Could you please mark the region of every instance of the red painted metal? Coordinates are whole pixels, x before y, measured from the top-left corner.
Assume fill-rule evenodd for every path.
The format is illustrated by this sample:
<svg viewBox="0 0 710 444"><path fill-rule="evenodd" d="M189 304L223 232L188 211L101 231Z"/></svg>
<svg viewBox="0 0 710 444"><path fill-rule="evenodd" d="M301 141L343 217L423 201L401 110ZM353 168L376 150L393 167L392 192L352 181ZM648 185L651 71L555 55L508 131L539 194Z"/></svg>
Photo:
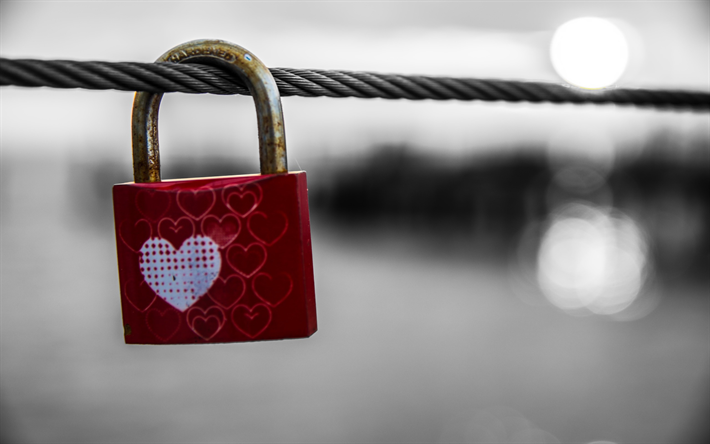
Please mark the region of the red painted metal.
<svg viewBox="0 0 710 444"><path fill-rule="evenodd" d="M121 184L114 186L114 205L122 307L126 344L174 344L236 342L308 337L317 330L312 256L305 171L285 174L240 176L221 178Z"/></svg>

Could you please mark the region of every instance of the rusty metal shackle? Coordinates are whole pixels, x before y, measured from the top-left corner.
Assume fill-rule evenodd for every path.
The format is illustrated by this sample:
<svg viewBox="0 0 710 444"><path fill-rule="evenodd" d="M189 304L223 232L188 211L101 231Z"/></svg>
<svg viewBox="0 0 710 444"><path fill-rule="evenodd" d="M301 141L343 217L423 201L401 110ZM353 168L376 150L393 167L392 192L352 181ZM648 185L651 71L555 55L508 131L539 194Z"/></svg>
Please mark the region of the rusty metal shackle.
<svg viewBox="0 0 710 444"><path fill-rule="evenodd" d="M220 40L195 40L176 46L155 61L180 63L189 61L198 63L213 64L218 63L228 68L243 79L252 95L256 106L259 141L260 164L261 174L275 174L288 172L287 163L283 115L279 92L275 80L266 66L254 55L240 46ZM132 117L132 136L134 179L135 183L160 182L160 163L158 137L158 113L163 93L136 92L134 99Z"/></svg>

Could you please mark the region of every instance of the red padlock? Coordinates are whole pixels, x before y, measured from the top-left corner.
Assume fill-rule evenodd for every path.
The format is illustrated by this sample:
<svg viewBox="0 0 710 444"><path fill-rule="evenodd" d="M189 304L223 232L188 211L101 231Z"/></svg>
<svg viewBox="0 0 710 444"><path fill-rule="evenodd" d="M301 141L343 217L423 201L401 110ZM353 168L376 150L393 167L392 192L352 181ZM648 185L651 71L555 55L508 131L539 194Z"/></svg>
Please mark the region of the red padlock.
<svg viewBox="0 0 710 444"><path fill-rule="evenodd" d="M159 62L190 62L225 63L246 82L256 104L259 133L261 174L240 176L161 181L157 131L159 106L162 94L137 92L133 108L133 143L134 183L114 185L113 194L122 310L126 344L174 344L236 342L308 337L317 329L306 176L306 172L288 172L281 102L276 84L270 72L257 57L237 45L217 40L199 40L180 45L158 58Z"/></svg>

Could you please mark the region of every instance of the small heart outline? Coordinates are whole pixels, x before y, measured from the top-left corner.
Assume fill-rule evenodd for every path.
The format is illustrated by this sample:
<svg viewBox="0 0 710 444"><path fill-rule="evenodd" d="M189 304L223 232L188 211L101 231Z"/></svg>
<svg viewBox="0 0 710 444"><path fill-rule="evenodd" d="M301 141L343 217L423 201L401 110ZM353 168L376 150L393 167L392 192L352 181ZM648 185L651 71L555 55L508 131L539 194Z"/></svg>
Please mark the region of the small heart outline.
<svg viewBox="0 0 710 444"><path fill-rule="evenodd" d="M220 248L224 248L231 244L239 235L241 231L241 222L239 218L232 214L227 214L219 218L213 215L209 215L204 218L201 223L201 230L204 235L211 238L218 244ZM233 219L236 223L236 231L232 234L225 234L224 226L225 220ZM215 233L215 223L219 227L220 233Z"/></svg>
<svg viewBox="0 0 710 444"><path fill-rule="evenodd" d="M293 289L293 281L289 274L283 272L278 274L277 276L284 277L288 280L288 289L280 295L274 299L267 296L267 292L273 294L277 289L273 287L276 283L277 277L273 277L267 273L261 272L254 276L252 280L251 286L254 293L258 298L272 307L275 307L282 303L291 293ZM263 284L259 285L257 281L259 281L263 282L263 279L268 279L271 289L264 289ZM256 287L260 285L261 291Z"/></svg>
<svg viewBox="0 0 710 444"><path fill-rule="evenodd" d="M187 323L190 329L201 338L206 341L210 340L220 332L226 322L226 316L223 310L217 306L212 306L204 310L199 307L191 307L186 314ZM197 326L195 325L198 320L202 320L205 324L209 322L210 319L215 319L217 322L217 328L210 334L203 334Z"/></svg>
<svg viewBox="0 0 710 444"><path fill-rule="evenodd" d="M244 304L236 305L232 311L231 316L232 323L240 332L253 339L260 335L267 329L271 322L272 318L272 313L270 308L264 304L260 303L250 307ZM253 322L260 313L264 313L264 309L267 315L262 326L256 325L257 330L259 331L253 332ZM259 313L255 313L258 309Z"/></svg>
<svg viewBox="0 0 710 444"><path fill-rule="evenodd" d="M263 192L260 185L253 183L245 183L247 184L232 185L224 188L221 193L222 199L226 207L241 217L245 217L257 208L263 197ZM230 197L237 196L240 201L244 199L246 195L252 195L254 202L245 211L232 204Z"/></svg>
<svg viewBox="0 0 710 444"><path fill-rule="evenodd" d="M286 234L289 224L288 218L284 212L280 211L268 215L260 211L256 211L249 216L247 223L247 227L251 235L258 240L268 246L272 246ZM259 222L255 220L261 217L265 222ZM274 223L277 218L284 223L278 222ZM273 234L275 229L277 234ZM266 227L266 231L262 230Z"/></svg>
<svg viewBox="0 0 710 444"><path fill-rule="evenodd" d="M180 327L181 323L181 318L180 313L175 308L170 307L162 311L156 308L153 308L148 311L145 318L147 327L156 337L164 342L168 341L176 334ZM175 323L174 327L165 324L165 322L170 322L170 320L164 322L165 317L170 315ZM158 330L162 327L167 329L167 332L162 332Z"/></svg>
<svg viewBox="0 0 710 444"><path fill-rule="evenodd" d="M258 272L263 267L266 262L268 253L265 247L260 243L254 242L245 247L239 244L232 245L227 250L227 261L230 266L244 277L249 278ZM249 268L244 269L243 264L235 263L236 259L233 257L236 255L240 258L250 255L249 251L253 248L260 251L262 256L257 265L248 267Z"/></svg>
<svg viewBox="0 0 710 444"><path fill-rule="evenodd" d="M178 190L176 199L178 207L185 213L194 219L199 220L211 211L216 202L216 197L214 189L199 189L197 190ZM189 209L190 205L195 205L198 200L202 197L207 196L208 194L210 202L204 210L194 212ZM186 200L189 202L181 202Z"/></svg>

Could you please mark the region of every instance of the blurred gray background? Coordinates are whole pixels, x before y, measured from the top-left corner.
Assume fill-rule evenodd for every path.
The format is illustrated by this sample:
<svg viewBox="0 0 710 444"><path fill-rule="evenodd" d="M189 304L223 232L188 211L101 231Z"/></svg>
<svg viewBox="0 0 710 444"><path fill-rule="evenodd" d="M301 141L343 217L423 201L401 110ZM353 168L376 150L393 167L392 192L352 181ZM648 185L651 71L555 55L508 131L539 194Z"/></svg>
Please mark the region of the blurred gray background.
<svg viewBox="0 0 710 444"><path fill-rule="evenodd" d="M131 180L130 120L131 92L0 88L0 437L3 443L74 442L264 442L707 443L710 377L710 114L664 111L628 107L290 98L283 98L290 168L308 170L319 330L311 339L207 346L127 346L123 344L110 193L112 184ZM0 2L0 57L150 62L178 43L199 38L220 38L248 47L270 67L365 70L392 73L561 81L550 60L550 42L558 26L577 17L603 17L618 26L628 41L629 64L616 86L710 90L710 8L706 2L372 2ZM165 178L257 172L256 117L250 97L166 95L161 111L161 148Z"/></svg>

